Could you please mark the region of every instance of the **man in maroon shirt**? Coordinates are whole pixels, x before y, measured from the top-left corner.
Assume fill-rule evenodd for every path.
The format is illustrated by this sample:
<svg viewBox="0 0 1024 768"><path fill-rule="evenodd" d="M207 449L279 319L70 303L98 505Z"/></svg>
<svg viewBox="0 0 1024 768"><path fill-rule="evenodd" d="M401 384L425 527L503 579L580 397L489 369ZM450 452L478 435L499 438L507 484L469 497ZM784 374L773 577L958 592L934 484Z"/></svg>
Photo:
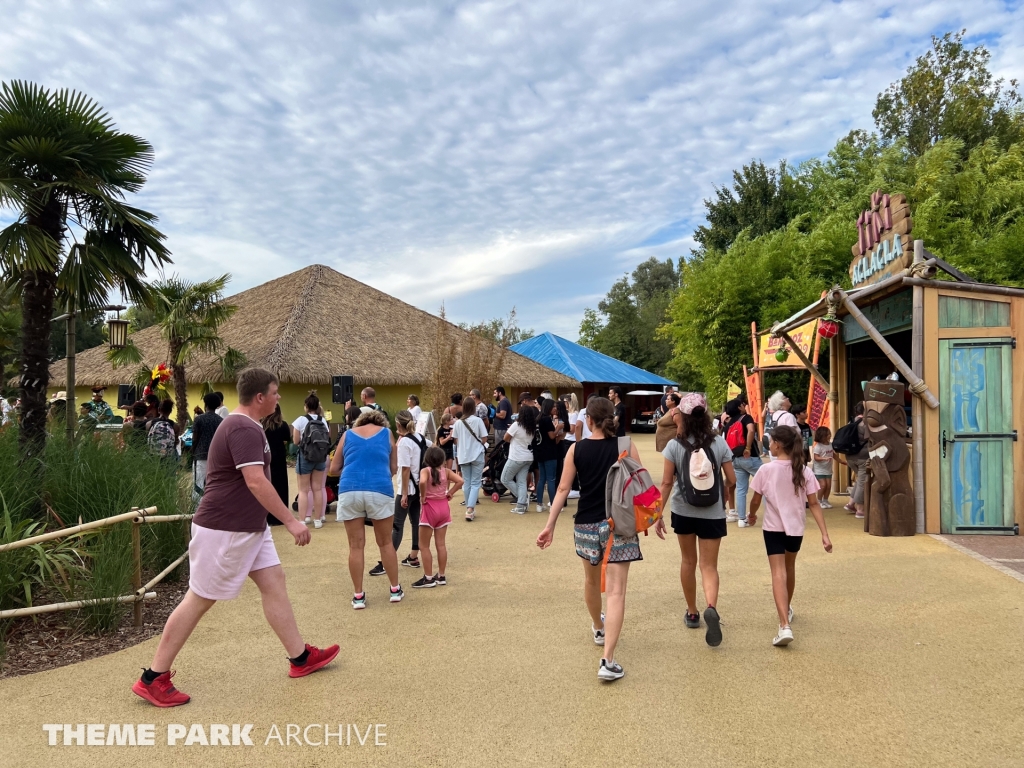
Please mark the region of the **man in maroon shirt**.
<svg viewBox="0 0 1024 768"><path fill-rule="evenodd" d="M173 687L171 665L202 617L217 601L238 597L247 578L251 578L260 591L264 614L288 653L291 677L303 677L329 664L339 654L338 644L324 649L305 644L297 627L285 582L285 577L265 518L268 512L282 522L299 547L310 543L310 532L281 501L270 480L270 450L260 419L273 413L279 400L277 377L269 371L253 367L240 373L237 384L240 405L218 428L209 449L205 493L192 522L192 539L189 549L190 576L188 592L167 621L151 666L133 686L133 692L160 708L186 704L191 698Z"/></svg>

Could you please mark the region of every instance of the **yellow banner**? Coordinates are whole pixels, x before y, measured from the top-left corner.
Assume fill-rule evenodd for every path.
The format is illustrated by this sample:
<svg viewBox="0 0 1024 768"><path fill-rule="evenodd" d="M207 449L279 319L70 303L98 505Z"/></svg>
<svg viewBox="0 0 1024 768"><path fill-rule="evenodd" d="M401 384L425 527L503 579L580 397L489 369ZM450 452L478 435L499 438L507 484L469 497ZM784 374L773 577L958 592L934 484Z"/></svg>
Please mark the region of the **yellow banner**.
<svg viewBox="0 0 1024 768"><path fill-rule="evenodd" d="M757 363L759 368L766 368L784 366L801 366L800 360L791 352L785 363L776 359L776 353L785 343L783 339L774 337L767 334L759 338L759 359ZM816 330L817 320L813 320L789 332L789 335L805 355L810 358Z"/></svg>
<svg viewBox="0 0 1024 768"><path fill-rule="evenodd" d="M727 392L727 400L732 400L738 397L742 392L741 388L736 384L730 380L728 383Z"/></svg>

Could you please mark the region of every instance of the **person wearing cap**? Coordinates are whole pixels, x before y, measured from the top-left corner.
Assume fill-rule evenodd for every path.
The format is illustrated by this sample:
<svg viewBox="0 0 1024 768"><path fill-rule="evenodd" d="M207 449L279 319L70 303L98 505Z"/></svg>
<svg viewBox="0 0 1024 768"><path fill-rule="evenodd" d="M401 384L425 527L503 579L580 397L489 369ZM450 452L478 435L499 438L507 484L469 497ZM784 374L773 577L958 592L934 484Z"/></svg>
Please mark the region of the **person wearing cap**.
<svg viewBox="0 0 1024 768"><path fill-rule="evenodd" d="M715 433L704 396L699 393L687 393L680 402L679 410L682 415L682 434L668 443L663 452L665 458L661 493L663 499L671 498L671 523L678 540L682 559L680 578L687 607L685 622L687 627L697 629L701 625L696 603L696 570L699 564L703 589L707 604L704 616L707 627L706 641L712 648L721 644L722 635L717 607L719 587L719 577L717 565L721 539L727 535L725 497L725 489L736 485L732 453L723 437ZM709 505L699 506L687 501L687 484L704 500L710 501ZM679 477L679 492L671 493ZM664 520L658 522L658 527L664 531Z"/></svg>
<svg viewBox="0 0 1024 768"><path fill-rule="evenodd" d="M113 412L108 403L104 400L105 387L99 386L92 388L92 401L86 404L92 417L96 423L101 424L109 423L113 417Z"/></svg>

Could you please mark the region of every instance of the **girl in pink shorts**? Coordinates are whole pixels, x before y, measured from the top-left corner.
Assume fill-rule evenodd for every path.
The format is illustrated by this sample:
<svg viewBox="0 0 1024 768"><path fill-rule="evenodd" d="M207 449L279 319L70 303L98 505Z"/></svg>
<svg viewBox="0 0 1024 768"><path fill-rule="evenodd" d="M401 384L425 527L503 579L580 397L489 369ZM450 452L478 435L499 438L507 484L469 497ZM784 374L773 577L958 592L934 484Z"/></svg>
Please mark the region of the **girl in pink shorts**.
<svg viewBox="0 0 1024 768"><path fill-rule="evenodd" d="M446 458L444 449L434 446L426 451L424 457L425 468L420 471L419 485L422 502L420 518L420 551L425 575L413 584L413 588L428 588L447 585L445 573L447 562L446 536L447 526L451 523L450 498L463 484L463 478L445 466ZM435 540L438 563L438 572L432 576L432 564L430 546L432 535Z"/></svg>

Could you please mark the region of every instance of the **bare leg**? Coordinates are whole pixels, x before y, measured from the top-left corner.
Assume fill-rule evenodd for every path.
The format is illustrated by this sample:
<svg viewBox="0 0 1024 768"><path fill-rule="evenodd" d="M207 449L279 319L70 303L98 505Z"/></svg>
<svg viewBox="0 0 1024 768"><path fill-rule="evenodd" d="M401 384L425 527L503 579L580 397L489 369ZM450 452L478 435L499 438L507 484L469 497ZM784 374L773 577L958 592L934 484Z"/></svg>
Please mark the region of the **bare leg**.
<svg viewBox="0 0 1024 768"><path fill-rule="evenodd" d="M311 475L296 475L298 491L298 503L299 507L298 514L300 520L304 520L312 515L312 510L310 506Z"/></svg>
<svg viewBox="0 0 1024 768"><path fill-rule="evenodd" d="M588 561L584 559L583 564L585 575L585 603L592 619L594 629L600 629L605 626L601 617L602 609L601 582L601 565L594 566Z"/></svg>
<svg viewBox="0 0 1024 768"><path fill-rule="evenodd" d="M788 594L788 606L791 605L795 589L796 578L795 577L795 564L798 552L785 552L786 563L786 567Z"/></svg>
<svg viewBox="0 0 1024 768"><path fill-rule="evenodd" d="M435 548L437 553L438 567L438 575L446 575L447 560L448 556L446 544L446 537L447 527L443 527L436 530L434 534L435 542ZM429 555L429 549L426 550Z"/></svg>
<svg viewBox="0 0 1024 768"><path fill-rule="evenodd" d="M717 566L721 539L698 539L699 557L699 565L701 573L701 581L706 600L708 605L716 607L719 590L719 576Z"/></svg>
<svg viewBox="0 0 1024 768"><path fill-rule="evenodd" d="M326 474L326 470L312 472L310 476L310 482L312 498L311 515L316 519L322 519L325 517L326 505L326 495L325 490Z"/></svg>
<svg viewBox="0 0 1024 768"><path fill-rule="evenodd" d="M177 655L203 616L217 602L200 596L189 590L167 620L150 669L156 672L166 672L170 669Z"/></svg>
<svg viewBox="0 0 1024 768"><path fill-rule="evenodd" d="M625 597L629 566L628 562L622 563L609 563L606 572L606 584L607 606L605 625L605 635L604 658L610 662L614 661L615 648L623 625L625 605Z"/></svg>
<svg viewBox="0 0 1024 768"><path fill-rule="evenodd" d="M420 548L419 555L422 560L423 570L424 576L433 577L432 562L432 555L430 549L432 530L429 526L421 525L419 533L420 541Z"/></svg>
<svg viewBox="0 0 1024 768"><path fill-rule="evenodd" d="M363 593L363 581L365 537L365 525L363 517L352 520L346 520L345 525L349 546L348 564L355 595Z"/></svg>
<svg viewBox="0 0 1024 768"><path fill-rule="evenodd" d="M688 613L692 615L698 613L696 603L696 585L697 551L696 536L692 534L677 536L678 541L681 552L681 559L680 578Z"/></svg>
<svg viewBox="0 0 1024 768"><path fill-rule="evenodd" d="M777 610L780 628L789 626L788 616L789 604L789 593L787 582L786 555L770 555L769 560L771 572L773 595Z"/></svg>
<svg viewBox="0 0 1024 768"><path fill-rule="evenodd" d="M284 571L280 564L249 573L250 577L260 590L263 609L266 619L284 646L289 658L295 658L303 653L305 645L297 627L291 603L288 596Z"/></svg>
<svg viewBox="0 0 1024 768"><path fill-rule="evenodd" d="M393 588L399 586L398 569L398 558L392 540L393 523L394 519L393 515L381 520L372 520L376 542L380 550L381 560Z"/></svg>

